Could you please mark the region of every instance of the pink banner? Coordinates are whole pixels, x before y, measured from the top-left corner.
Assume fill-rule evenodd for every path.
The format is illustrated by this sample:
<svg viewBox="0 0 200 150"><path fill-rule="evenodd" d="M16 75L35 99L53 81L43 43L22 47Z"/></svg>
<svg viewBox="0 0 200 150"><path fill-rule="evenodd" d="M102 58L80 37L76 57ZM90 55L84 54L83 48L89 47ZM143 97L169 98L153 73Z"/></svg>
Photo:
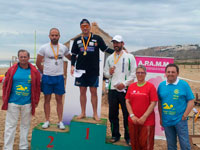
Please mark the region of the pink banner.
<svg viewBox="0 0 200 150"><path fill-rule="evenodd" d="M147 68L147 72L154 73L165 73L165 67L170 63L174 63L174 59L173 58L169 58L155 57L151 56L153 57L147 56L135 56L135 58L138 66L139 65L143 65Z"/></svg>
<svg viewBox="0 0 200 150"><path fill-rule="evenodd" d="M156 88L157 89L160 83L161 82L166 79L165 76L165 67L169 64L174 62L174 59L172 58L160 57L142 56L135 56L136 61L137 65L144 65L147 69L148 74L147 72L146 80L152 83ZM154 108L156 120L155 133L155 138L158 139L165 139L164 130L162 126L160 124L160 118L158 109L158 105Z"/></svg>

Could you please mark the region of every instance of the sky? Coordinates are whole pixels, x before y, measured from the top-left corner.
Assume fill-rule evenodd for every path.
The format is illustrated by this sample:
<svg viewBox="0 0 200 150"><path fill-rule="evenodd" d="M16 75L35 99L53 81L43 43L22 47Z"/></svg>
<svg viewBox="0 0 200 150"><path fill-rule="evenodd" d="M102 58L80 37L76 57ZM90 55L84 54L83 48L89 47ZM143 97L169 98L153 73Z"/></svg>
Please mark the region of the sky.
<svg viewBox="0 0 200 150"><path fill-rule="evenodd" d="M59 29L61 34L60 42L63 43L69 40L81 32L80 28L80 24L81 19L86 18L91 22L97 22L98 26L111 36L118 35L116 34L122 35L125 43L125 47L130 51L134 51L148 47L174 45L196 44L200 44L200 1L198 0L36 0L32 1L28 0L14 0L10 1L0 0L0 60L7 59L11 59L12 56L16 56L19 49L26 49L30 51L32 58L34 55L34 51L35 33L36 31L36 50L43 44L49 42L48 36L50 28L55 27Z"/></svg>

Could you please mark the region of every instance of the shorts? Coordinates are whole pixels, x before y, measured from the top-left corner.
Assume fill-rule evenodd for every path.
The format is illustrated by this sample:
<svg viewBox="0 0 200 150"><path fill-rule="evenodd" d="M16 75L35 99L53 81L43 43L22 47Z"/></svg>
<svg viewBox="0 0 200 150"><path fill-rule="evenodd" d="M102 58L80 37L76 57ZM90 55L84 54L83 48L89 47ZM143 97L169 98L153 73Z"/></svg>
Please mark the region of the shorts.
<svg viewBox="0 0 200 150"><path fill-rule="evenodd" d="M50 76L46 75L43 74L42 78L42 82L41 86L42 86L41 88L43 93L45 94L43 95L48 95L54 93L58 95L63 95L65 92L64 82L64 78L63 75L54 76Z"/></svg>
<svg viewBox="0 0 200 150"><path fill-rule="evenodd" d="M76 86L87 87L98 87L99 85L99 77L97 76L87 76L84 74L79 78L75 78L75 84Z"/></svg>

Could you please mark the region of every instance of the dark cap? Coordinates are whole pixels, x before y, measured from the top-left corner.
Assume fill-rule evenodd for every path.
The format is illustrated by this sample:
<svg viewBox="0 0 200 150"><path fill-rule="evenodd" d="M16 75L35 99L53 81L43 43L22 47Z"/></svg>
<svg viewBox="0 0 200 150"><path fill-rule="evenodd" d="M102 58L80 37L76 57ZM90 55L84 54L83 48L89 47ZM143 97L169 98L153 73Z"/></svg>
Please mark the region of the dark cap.
<svg viewBox="0 0 200 150"><path fill-rule="evenodd" d="M90 26L90 22L86 19L82 19L80 23L80 25L84 23L88 23Z"/></svg>

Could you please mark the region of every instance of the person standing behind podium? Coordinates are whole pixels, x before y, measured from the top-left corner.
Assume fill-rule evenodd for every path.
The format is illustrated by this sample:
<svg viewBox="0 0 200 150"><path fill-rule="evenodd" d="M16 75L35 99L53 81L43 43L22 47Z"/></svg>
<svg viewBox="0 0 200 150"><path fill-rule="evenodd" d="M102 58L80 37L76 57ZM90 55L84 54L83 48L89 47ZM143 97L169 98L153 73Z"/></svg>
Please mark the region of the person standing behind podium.
<svg viewBox="0 0 200 150"><path fill-rule="evenodd" d="M39 69L43 74L42 79L42 92L43 92L45 96L44 109L46 121L42 126L42 128L47 129L50 125L50 102L52 93L56 93L55 94L57 105L58 125L57 123L58 128L62 130L66 128L65 127L62 121L63 109L62 97L65 92L64 82L63 71L63 57L66 56L70 61L71 57L71 56L67 47L59 42L60 34L59 30L56 28L52 28L49 33L49 37L51 42L43 45L44 46L41 46L38 52L36 63L36 64ZM42 66L42 61L44 61L44 63Z"/></svg>
<svg viewBox="0 0 200 150"><path fill-rule="evenodd" d="M177 148L177 137L179 138L179 142L180 144L181 150L189 150L191 149L188 130L188 125L187 118L192 109L194 105L194 98L195 98L189 85L187 82L178 78L179 72L179 67L175 64L168 64L165 69L165 74L167 78L167 80L160 83L158 89L159 102L158 105L160 116L160 123L164 128L167 141L167 144L168 150L176 150Z"/></svg>
<svg viewBox="0 0 200 150"><path fill-rule="evenodd" d="M4 150L13 150L13 147L16 129L19 117L20 116L21 117L20 130L20 137L19 148L20 150L24 149L28 150L28 134L31 122L31 114L34 115L35 113L35 109L37 106L39 102L40 94L40 74L37 70L32 64L28 62L30 58L30 53L26 50L20 50L19 49L18 54L19 63L14 65L8 69L5 80L3 84L3 103L2 110L7 110L5 122L4 143Z"/></svg>
<svg viewBox="0 0 200 150"><path fill-rule="evenodd" d="M129 132L131 143L132 150L153 150L154 146L155 125L155 118L154 107L155 107L158 100L156 89L152 83L145 81L146 73L146 67L142 65L139 65L136 70L136 72L137 82L134 83L129 86L126 96L126 104L129 114L128 122L129 126Z"/></svg>
<svg viewBox="0 0 200 150"><path fill-rule="evenodd" d="M112 138L110 141L114 143L120 140L119 123L119 117L118 119L119 111L119 103L121 106L123 114L124 130L124 137L128 145L129 143L128 122L128 113L126 108L125 97L127 88L130 84L134 82L135 76L136 62L134 56L124 51L123 48L124 44L122 36L118 35L117 35L112 38L113 45L115 52L107 58L105 65L104 72L104 76L109 79L109 89L108 93L109 109L109 118L111 125Z"/></svg>

